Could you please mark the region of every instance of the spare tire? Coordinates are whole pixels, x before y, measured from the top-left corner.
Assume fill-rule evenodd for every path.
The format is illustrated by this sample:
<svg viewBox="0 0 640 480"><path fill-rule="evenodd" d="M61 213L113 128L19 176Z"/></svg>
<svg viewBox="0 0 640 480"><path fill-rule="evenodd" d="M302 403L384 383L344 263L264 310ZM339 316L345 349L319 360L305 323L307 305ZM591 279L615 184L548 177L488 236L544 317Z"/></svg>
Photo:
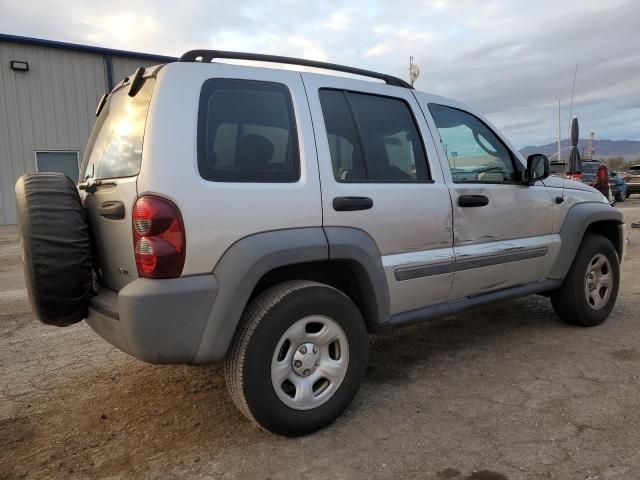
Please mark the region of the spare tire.
<svg viewBox="0 0 640 480"><path fill-rule="evenodd" d="M17 203L18 225L24 270L29 299L35 314L41 322L48 325L65 326L75 323L87 317L89 300L93 296L91 245L86 213L74 182L64 174L48 172L24 175L18 179L15 187Z"/></svg>

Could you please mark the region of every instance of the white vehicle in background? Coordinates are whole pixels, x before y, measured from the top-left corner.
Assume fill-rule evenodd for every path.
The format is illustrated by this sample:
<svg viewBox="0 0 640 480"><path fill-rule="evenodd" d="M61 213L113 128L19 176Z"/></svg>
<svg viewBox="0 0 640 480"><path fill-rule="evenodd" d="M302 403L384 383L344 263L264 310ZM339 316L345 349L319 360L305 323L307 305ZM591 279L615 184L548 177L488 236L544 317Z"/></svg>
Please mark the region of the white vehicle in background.
<svg viewBox="0 0 640 480"><path fill-rule="evenodd" d="M634 165L629 168L625 175L624 179L628 186L627 197L633 194L640 194L640 165Z"/></svg>
<svg viewBox="0 0 640 480"><path fill-rule="evenodd" d="M102 338L131 355L151 363L207 364L224 360L226 380L234 402L247 417L270 432L297 436L322 428L341 415L359 389L367 368L368 334L409 325L490 302L533 294L548 294L558 315L569 323L586 326L603 323L616 302L624 247L622 214L609 206L602 195L587 185L549 176L549 161L541 154L525 159L483 116L455 101L413 90L405 81L386 75L342 66L281 57L200 50L186 53L178 62L139 70L103 98L82 165L80 195L71 181L58 173L22 176L16 187L26 273L34 311L43 322L61 326L84 319ZM214 58L232 58L315 67L377 79L382 82L286 69L215 63Z"/></svg>

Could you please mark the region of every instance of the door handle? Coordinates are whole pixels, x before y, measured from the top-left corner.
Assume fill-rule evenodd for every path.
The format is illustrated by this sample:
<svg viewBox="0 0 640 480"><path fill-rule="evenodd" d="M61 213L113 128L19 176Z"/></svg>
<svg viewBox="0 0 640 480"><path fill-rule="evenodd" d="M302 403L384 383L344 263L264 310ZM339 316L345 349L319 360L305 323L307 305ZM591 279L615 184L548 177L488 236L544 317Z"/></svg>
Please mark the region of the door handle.
<svg viewBox="0 0 640 480"><path fill-rule="evenodd" d="M482 195L461 195L458 199L458 205L461 207L478 207L485 206L489 204L489 197Z"/></svg>
<svg viewBox="0 0 640 480"><path fill-rule="evenodd" d="M334 210L339 211L354 211L371 209L373 205L373 200L368 197L344 196L346 197L335 197L333 200L333 206Z"/></svg>
<svg viewBox="0 0 640 480"><path fill-rule="evenodd" d="M110 219L125 219L125 209L123 201L108 201L101 204L98 208L98 214L103 217Z"/></svg>

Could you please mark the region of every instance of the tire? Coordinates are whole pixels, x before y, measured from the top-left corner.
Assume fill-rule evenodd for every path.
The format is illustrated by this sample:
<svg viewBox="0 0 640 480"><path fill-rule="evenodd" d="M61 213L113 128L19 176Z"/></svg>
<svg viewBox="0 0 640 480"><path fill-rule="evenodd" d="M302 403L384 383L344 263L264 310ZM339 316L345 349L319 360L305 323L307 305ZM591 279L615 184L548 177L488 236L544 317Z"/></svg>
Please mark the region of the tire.
<svg viewBox="0 0 640 480"><path fill-rule="evenodd" d="M615 304L618 292L620 279L620 271L618 255L612 243L606 238L600 235L588 234L584 238L571 267L561 287L551 297L553 307L557 315L567 323L580 326L595 326L604 322L608 317ZM604 289L605 283L609 283L608 292ZM594 267L598 274L590 274ZM597 267L601 259L603 267ZM608 272L608 276L602 272Z"/></svg>
<svg viewBox="0 0 640 480"><path fill-rule="evenodd" d="M269 288L250 302L245 311L225 361L225 378L230 395L235 404L246 417L260 427L275 434L292 437L308 434L327 426L343 413L356 394L365 375L368 358L368 340L364 322L358 309L348 297L338 290L323 284L306 281L288 281ZM314 385L309 397L303 397L305 384ZM334 333L340 337L332 343L323 344L321 340L330 338ZM336 376L320 379L328 366ZM300 356L304 345L309 346L304 358ZM298 372L294 371L294 365L298 365ZM317 350L310 345L317 345Z"/></svg>
<svg viewBox="0 0 640 480"><path fill-rule="evenodd" d="M615 198L616 202L620 202L621 203L625 201L625 195L620 191L615 194Z"/></svg>
<svg viewBox="0 0 640 480"><path fill-rule="evenodd" d="M66 326L77 322L87 317L89 301L93 294L92 277L91 245L86 215L74 182L62 173L48 173L26 174L19 178L15 188L17 204L18 227L24 271L29 299L35 314L41 322L48 325Z"/></svg>

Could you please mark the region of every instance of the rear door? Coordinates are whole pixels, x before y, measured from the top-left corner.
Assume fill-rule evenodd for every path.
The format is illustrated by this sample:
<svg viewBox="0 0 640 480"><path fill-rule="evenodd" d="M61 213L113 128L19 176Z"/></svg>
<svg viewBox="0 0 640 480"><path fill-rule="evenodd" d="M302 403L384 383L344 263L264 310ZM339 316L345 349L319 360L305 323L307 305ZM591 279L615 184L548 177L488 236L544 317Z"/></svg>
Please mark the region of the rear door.
<svg viewBox="0 0 640 480"><path fill-rule="evenodd" d="M147 78L144 84L134 97L128 96L128 86L122 87L110 95L93 128L84 157L81 172L81 179L99 182L94 191L84 194L84 204L88 214L92 237L94 264L99 283L115 290L119 290L138 276L133 248L131 213L137 197L137 188L136 183L142 160L143 139L151 98L155 83L155 78Z"/></svg>
<svg viewBox="0 0 640 480"><path fill-rule="evenodd" d="M540 182L535 185L523 185L519 179L524 166L517 155L488 123L459 105L436 98L431 101L428 95L417 94L422 107L440 140L439 150L452 196L454 243L456 262L455 275L450 299L454 300L541 280L549 269L559 243L558 235L552 235L553 201L548 189Z"/></svg>
<svg viewBox="0 0 640 480"><path fill-rule="evenodd" d="M452 281L453 260L450 198L426 123L410 90L367 81L302 73L314 123L321 181L323 213L323 225L350 227L365 231L373 238L382 256L391 298L391 313L395 314L446 301Z"/></svg>

